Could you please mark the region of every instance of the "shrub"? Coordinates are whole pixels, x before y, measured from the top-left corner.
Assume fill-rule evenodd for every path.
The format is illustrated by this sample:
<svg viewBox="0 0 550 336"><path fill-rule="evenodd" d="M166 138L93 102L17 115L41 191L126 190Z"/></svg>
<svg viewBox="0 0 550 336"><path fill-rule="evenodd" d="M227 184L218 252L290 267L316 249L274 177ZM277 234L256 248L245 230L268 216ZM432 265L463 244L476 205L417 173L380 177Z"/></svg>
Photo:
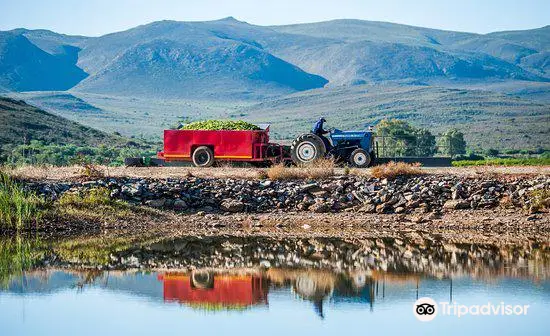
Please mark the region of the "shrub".
<svg viewBox="0 0 550 336"><path fill-rule="evenodd" d="M440 137L438 146L442 154L454 155L459 154L466 154L466 142L464 139L464 134L457 129L453 128L442 134L441 139Z"/></svg>
<svg viewBox="0 0 550 336"><path fill-rule="evenodd" d="M531 191L528 195L530 202L531 211L533 212L537 212L543 209L549 209L550 207L550 190L548 189L538 189L540 190L535 190Z"/></svg>
<svg viewBox="0 0 550 336"><path fill-rule="evenodd" d="M85 146L81 147L70 144L63 145L47 144L33 139L29 144L21 145L10 148L3 148L0 152L0 158L0 162L5 162L12 165L48 165L61 166L75 164L89 163L109 165L123 165L124 158L129 157L148 157L156 154L155 148L151 145L136 147L130 141L126 147L109 147L102 145L95 147Z"/></svg>
<svg viewBox="0 0 550 336"><path fill-rule="evenodd" d="M377 131L376 131L378 146L380 146L385 156L433 156L436 151L436 140L429 130L417 128L402 120L394 119L383 119L377 126Z"/></svg>
<svg viewBox="0 0 550 336"><path fill-rule="evenodd" d="M21 186L16 183L5 173L0 171L0 224L3 226L21 228L27 224L40 219L42 212L42 200L33 193L25 191Z"/></svg>
<svg viewBox="0 0 550 336"><path fill-rule="evenodd" d="M79 174L84 177L89 178L101 178L105 176L104 172L103 171L98 165L90 163L84 163L79 171Z"/></svg>
<svg viewBox="0 0 550 336"><path fill-rule="evenodd" d="M394 162L392 161L386 164L376 166L371 169L371 175L376 178L387 178L391 179L399 176L403 176L418 175L423 174L419 163L410 164L402 162Z"/></svg>
<svg viewBox="0 0 550 336"><path fill-rule="evenodd" d="M98 188L91 189L87 192L71 193L65 193L58 199L58 204L62 206L83 206L106 205L112 205L118 202L110 198L110 190L103 187Z"/></svg>
<svg viewBox="0 0 550 336"><path fill-rule="evenodd" d="M487 156L491 157L495 157L499 155L499 151L496 149L491 148L486 151Z"/></svg>

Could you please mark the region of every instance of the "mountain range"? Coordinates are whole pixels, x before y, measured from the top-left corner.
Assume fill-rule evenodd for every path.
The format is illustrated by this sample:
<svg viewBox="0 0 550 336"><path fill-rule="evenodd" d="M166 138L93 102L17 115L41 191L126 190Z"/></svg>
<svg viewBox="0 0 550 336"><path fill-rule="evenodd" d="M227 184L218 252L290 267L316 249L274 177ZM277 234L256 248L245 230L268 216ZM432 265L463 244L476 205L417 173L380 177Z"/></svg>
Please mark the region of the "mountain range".
<svg viewBox="0 0 550 336"><path fill-rule="evenodd" d="M492 33L484 35L444 31L389 23L354 20L339 20L317 23L267 27L252 25L230 18L206 22L186 22L162 21L99 37L68 36L47 31L18 29L0 34L0 85L13 91L60 90L73 89L80 92L182 98L210 97L257 98L329 86L350 85L395 80L428 81L432 79L467 80L520 80L550 82L550 25L536 30Z"/></svg>
<svg viewBox="0 0 550 336"><path fill-rule="evenodd" d="M341 119L356 121L342 124L347 127L362 126L359 118L375 122L383 117L379 104L360 105L362 92L401 92L398 88L426 88L417 92L416 102L403 105L417 112L397 116L417 123L412 115L424 114L422 120L429 120L434 109L421 110L425 100L440 97L435 106L445 106L446 95L439 97L440 87L466 90L468 97L483 96L482 101L492 101L499 97L507 108L506 118L534 117L533 122L550 121L550 26L529 30L478 34L447 31L382 22L343 20L281 26L256 26L231 18L202 22L159 21L99 37L69 36L45 30L17 29L0 33L0 91L29 101L50 111L102 129L135 132L140 123L133 125L121 116L131 112L122 111L131 106L135 114L148 113L150 121L207 116L238 116L255 120L270 110L275 119L292 111L293 120L313 119L315 110L327 110L319 105L335 97L354 95L353 109L342 108L350 113ZM474 109L475 100L461 106L459 98L446 111L447 119L436 118L436 127L453 125L453 113ZM504 118L503 114L493 113L496 107L480 104L477 113L493 118ZM90 105L90 111L70 110L74 100L82 100L82 106ZM177 111L164 111L158 107L158 101L177 107ZM168 123L164 122L150 132L157 132ZM322 97L304 106L312 97ZM536 144L541 138L536 137L529 145ZM135 100L139 100L144 104L136 107ZM541 145L550 147L546 138ZM291 126L284 131L297 132ZM371 99L388 99L375 95ZM276 105L277 110L265 109ZM466 124L462 117L460 125Z"/></svg>

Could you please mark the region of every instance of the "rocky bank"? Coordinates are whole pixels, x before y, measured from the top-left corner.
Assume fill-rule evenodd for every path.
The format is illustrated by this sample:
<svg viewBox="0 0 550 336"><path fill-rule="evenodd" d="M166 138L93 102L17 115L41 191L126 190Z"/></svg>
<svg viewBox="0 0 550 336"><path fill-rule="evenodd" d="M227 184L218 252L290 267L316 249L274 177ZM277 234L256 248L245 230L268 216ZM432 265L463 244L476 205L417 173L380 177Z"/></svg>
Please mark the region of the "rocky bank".
<svg viewBox="0 0 550 336"><path fill-rule="evenodd" d="M401 177L391 180L349 175L335 176L329 179L317 181L285 181L208 178L193 177L160 179L115 177L84 181L24 181L25 187L51 200L57 199L65 193L82 193L95 188L107 188L111 198L124 200L134 204L183 211L225 213L245 212L256 213L283 211L299 211L319 213L350 211L357 211L369 213L437 213L449 210L493 208L499 206L522 208L531 212L539 210L532 203L532 195L535 190L550 190L550 177L544 175L539 177L498 175L487 177L465 177L450 175L427 175Z"/></svg>

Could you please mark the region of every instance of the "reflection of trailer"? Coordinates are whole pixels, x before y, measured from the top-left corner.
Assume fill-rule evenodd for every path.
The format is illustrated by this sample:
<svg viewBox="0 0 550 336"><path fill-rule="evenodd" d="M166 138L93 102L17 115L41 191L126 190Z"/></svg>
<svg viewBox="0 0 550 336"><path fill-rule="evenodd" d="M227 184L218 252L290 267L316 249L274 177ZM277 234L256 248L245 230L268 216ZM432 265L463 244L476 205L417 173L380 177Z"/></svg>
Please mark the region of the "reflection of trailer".
<svg viewBox="0 0 550 336"><path fill-rule="evenodd" d="M267 303L267 299L268 287L263 282L261 277L249 275L218 275L204 272L198 275L192 274L162 274L158 276L159 280L163 281L164 301L173 301L186 304L229 308L234 307L244 307L261 303Z"/></svg>
<svg viewBox="0 0 550 336"><path fill-rule="evenodd" d="M222 160L231 161L242 161L261 164L264 163L282 162L286 160L290 160L286 147L279 144L269 142L269 125L263 125L262 130L245 130L241 131L225 130L164 130L164 150L158 153L158 157L168 162L173 161L192 161L196 166L203 167L211 166L216 161Z"/></svg>

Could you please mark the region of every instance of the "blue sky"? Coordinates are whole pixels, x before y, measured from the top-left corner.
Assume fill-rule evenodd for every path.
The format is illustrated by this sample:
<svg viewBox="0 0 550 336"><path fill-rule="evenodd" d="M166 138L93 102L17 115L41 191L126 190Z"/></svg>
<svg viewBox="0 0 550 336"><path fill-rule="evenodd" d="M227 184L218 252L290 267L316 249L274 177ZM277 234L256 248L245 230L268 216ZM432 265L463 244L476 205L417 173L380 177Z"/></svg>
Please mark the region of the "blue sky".
<svg viewBox="0 0 550 336"><path fill-rule="evenodd" d="M321 21L342 18L350 18L391 22L442 29L482 33L495 31L537 28L550 24L550 0L377 0L243 0L145 0L0 0L0 31L21 27L33 29L42 28L62 33L95 36L126 29L142 24L165 19L184 21L196 21L217 19L232 16L242 21L262 25L274 25Z"/></svg>

